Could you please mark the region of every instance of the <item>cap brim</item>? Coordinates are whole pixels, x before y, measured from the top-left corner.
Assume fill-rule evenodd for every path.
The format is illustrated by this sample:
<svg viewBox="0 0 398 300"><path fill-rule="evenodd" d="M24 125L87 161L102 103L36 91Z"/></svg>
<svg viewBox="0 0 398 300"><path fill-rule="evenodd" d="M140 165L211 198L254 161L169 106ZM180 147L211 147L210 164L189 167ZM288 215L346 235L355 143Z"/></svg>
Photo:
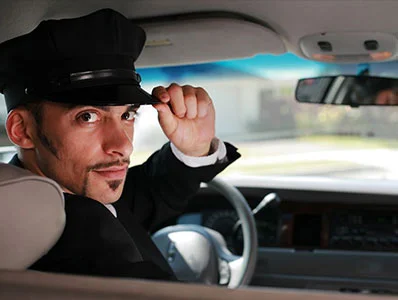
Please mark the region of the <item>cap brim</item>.
<svg viewBox="0 0 398 300"><path fill-rule="evenodd" d="M142 105L150 105L160 103L162 102L148 93L139 86L137 85L107 85L105 86L89 87L73 89L73 90L58 92L47 95L43 95L43 98L50 101L64 103L80 105L101 106L112 106L133 104Z"/></svg>

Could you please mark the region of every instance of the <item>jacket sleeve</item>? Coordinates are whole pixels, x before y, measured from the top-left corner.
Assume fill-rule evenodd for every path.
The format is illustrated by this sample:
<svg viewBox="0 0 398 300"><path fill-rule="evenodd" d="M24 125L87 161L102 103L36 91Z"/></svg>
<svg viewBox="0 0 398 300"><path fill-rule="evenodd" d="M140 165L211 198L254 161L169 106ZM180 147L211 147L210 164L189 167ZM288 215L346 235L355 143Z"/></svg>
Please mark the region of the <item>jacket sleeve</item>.
<svg viewBox="0 0 398 300"><path fill-rule="evenodd" d="M144 164L130 168L128 172L125 185L122 196L115 204L116 209L128 206L139 222L148 230L154 229L157 225L166 220L183 212L189 200L198 191L201 182L207 182L211 180L231 163L240 157L240 155L235 147L226 142L227 154L227 158L225 162L218 162L213 165L203 167L193 168L187 166L177 159L172 152L168 142L158 151L153 154Z"/></svg>

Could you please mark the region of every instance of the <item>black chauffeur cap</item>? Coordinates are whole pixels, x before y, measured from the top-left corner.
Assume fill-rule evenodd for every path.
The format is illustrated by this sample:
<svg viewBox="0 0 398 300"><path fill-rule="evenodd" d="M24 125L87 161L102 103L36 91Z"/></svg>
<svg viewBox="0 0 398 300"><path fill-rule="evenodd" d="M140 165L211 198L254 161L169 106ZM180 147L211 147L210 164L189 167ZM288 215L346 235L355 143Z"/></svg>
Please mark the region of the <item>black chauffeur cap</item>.
<svg viewBox="0 0 398 300"><path fill-rule="evenodd" d="M32 32L0 44L0 92L4 94L8 112L19 105L30 101L43 99L51 101L71 104L100 106L109 105L142 104L149 104L160 103L157 99L151 96L140 87L141 78L135 70L134 63L143 49L146 37L143 29L135 25L121 14L110 9L103 9L79 18L42 21Z"/></svg>

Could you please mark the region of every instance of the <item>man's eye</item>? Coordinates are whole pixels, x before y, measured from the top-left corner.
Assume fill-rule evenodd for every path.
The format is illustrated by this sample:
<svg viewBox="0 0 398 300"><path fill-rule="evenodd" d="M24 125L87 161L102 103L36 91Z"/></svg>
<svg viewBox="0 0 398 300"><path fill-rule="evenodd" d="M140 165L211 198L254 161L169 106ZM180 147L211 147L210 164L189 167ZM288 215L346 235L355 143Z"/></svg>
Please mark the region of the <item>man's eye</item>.
<svg viewBox="0 0 398 300"><path fill-rule="evenodd" d="M122 119L125 120L129 121L134 120L137 115L137 112L135 111L128 111L130 112L126 112L122 115Z"/></svg>
<svg viewBox="0 0 398 300"><path fill-rule="evenodd" d="M83 121L83 122L92 123L96 122L98 119L98 115L96 113L92 112L84 112L77 118L79 119Z"/></svg>

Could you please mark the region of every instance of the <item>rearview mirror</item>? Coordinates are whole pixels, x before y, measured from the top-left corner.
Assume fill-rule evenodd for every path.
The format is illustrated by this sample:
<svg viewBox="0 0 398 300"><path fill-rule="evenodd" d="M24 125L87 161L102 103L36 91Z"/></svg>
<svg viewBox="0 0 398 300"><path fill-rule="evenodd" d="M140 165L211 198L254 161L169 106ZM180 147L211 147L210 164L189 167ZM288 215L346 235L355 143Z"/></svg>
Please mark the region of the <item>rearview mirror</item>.
<svg viewBox="0 0 398 300"><path fill-rule="evenodd" d="M332 104L335 105L348 105L354 107L365 105L374 105L378 106L393 105L398 105L398 79L392 78L375 77L367 76L348 76L342 75L340 76L335 76L308 78L299 80L296 89L296 101L303 103Z"/></svg>

